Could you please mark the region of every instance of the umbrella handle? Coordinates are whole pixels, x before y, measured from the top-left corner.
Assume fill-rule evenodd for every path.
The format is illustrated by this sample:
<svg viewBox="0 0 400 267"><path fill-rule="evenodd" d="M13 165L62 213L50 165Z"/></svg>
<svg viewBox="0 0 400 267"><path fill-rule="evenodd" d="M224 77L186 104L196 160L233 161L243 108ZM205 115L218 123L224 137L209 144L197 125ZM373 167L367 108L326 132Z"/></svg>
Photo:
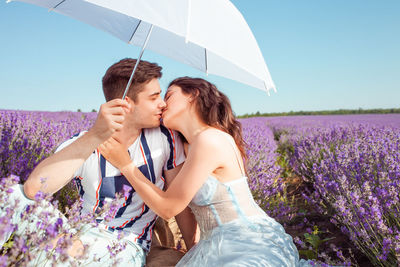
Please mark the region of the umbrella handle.
<svg viewBox="0 0 400 267"><path fill-rule="evenodd" d="M135 65L129 80L123 95L122 99L125 99L126 96L133 79L134 74L140 61L146 47L154 25L152 24L148 33L147 34L146 39L141 49L141 51L137 60L136 61Z"/></svg>

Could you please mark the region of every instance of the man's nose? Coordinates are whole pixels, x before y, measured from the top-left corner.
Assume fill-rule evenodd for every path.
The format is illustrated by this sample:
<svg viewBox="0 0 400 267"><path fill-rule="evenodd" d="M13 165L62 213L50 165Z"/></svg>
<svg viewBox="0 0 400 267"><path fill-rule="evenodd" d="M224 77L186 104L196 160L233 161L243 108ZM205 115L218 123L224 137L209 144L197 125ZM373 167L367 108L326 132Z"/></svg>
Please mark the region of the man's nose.
<svg viewBox="0 0 400 267"><path fill-rule="evenodd" d="M166 107L166 102L165 101L161 99L159 106L162 110L163 109Z"/></svg>

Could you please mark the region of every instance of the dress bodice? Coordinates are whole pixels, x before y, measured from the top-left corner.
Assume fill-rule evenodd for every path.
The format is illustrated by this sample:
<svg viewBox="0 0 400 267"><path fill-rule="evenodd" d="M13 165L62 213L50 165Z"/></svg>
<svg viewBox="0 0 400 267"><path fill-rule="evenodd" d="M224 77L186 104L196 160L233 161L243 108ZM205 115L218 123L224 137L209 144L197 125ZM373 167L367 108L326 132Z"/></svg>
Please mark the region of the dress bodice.
<svg viewBox="0 0 400 267"><path fill-rule="evenodd" d="M211 231L216 227L236 220L240 220L245 223L249 222L249 218L255 216L266 216L262 210L255 202L253 198L247 182L247 177L244 176L238 179L226 183L222 183L213 176L209 176L208 178L196 194L189 205L193 212L200 227L202 239L207 238Z"/></svg>

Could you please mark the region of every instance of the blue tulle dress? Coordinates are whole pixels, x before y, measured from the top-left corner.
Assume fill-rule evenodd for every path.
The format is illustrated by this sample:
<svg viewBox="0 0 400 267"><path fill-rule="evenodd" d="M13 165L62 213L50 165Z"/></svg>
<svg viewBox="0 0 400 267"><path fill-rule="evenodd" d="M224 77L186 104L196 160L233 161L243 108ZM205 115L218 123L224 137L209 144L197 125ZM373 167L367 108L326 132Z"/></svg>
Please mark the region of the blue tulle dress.
<svg viewBox="0 0 400 267"><path fill-rule="evenodd" d="M200 241L180 260L176 266L271 266L275 267L288 266L292 267L299 266L312 266L309 262L299 259L299 255L291 236L285 233L283 226L269 216L255 203L247 182L247 178L243 174L242 178L226 183L222 183L211 175L197 193L189 205L197 220L201 233Z"/></svg>

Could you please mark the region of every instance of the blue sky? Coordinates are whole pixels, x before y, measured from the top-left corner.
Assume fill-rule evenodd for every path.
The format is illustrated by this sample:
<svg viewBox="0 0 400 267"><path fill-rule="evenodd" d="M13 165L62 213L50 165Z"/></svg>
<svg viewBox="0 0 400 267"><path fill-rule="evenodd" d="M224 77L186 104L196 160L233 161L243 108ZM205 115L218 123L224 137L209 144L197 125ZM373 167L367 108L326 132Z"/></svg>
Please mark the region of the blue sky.
<svg viewBox="0 0 400 267"><path fill-rule="evenodd" d="M308 110L387 108L400 108L400 0L307 0L303 1L295 0L232 0L242 13L256 37L278 91L268 97L265 92L227 79L205 74L147 50L142 59L158 63L164 68L161 83L163 90L173 78L186 75L206 78L212 82L231 99L234 111L238 115L258 112L276 112ZM14 2L7 4L0 0L0 109L46 110L51 111L70 110L75 111L79 108L83 111L97 110L104 101L101 89L101 79L108 66L125 57L137 57L140 49L127 44L102 31L80 22L29 4Z"/></svg>

